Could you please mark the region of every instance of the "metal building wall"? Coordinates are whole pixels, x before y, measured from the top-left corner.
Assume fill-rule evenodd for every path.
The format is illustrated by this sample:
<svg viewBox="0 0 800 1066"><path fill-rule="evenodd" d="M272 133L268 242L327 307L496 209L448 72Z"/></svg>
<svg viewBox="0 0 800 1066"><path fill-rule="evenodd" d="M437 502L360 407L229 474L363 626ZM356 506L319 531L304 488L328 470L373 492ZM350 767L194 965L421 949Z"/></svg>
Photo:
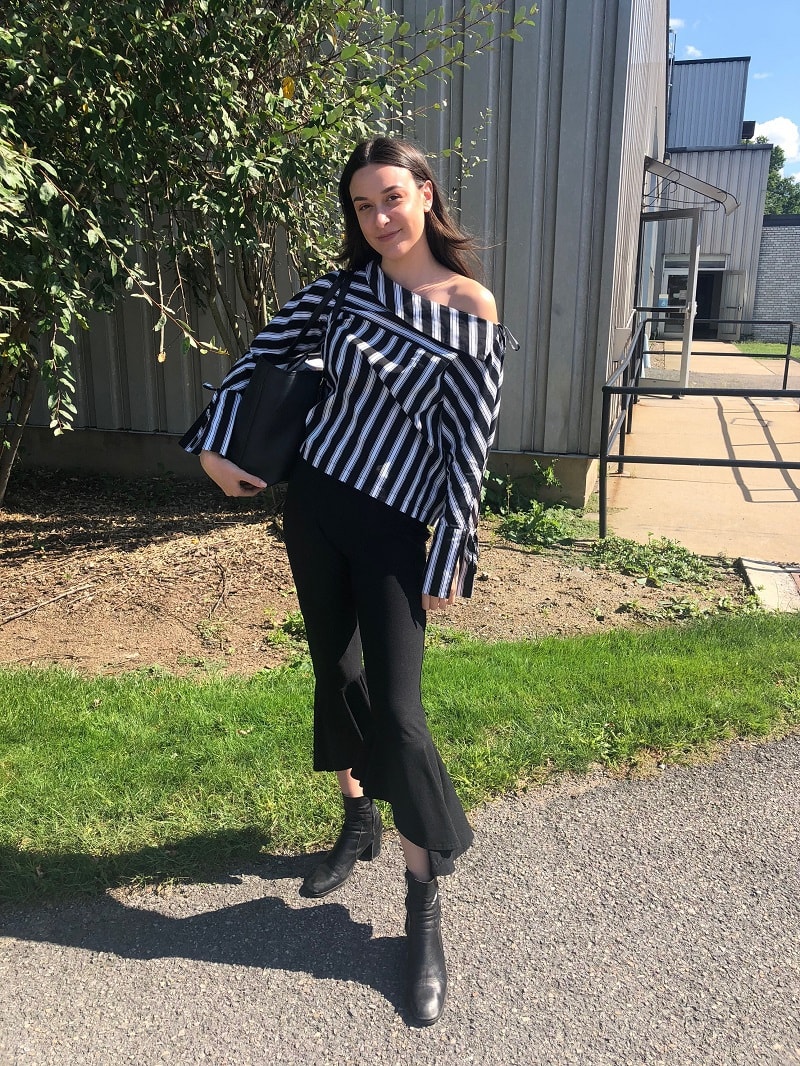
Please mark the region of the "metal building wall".
<svg viewBox="0 0 800 1066"><path fill-rule="evenodd" d="M208 399L202 387L202 381L219 382L230 365L228 358L182 351L181 337L175 328L167 328L165 339L166 360L159 363L160 333L153 332L157 316L142 299L129 297L122 300L111 314L95 314L88 317L89 331L83 331L75 324L76 343L73 347L73 365L76 381L76 415L74 427L145 433L182 434ZM190 318L204 341L213 338L216 330L209 316L202 316L195 310ZM49 425L49 417L44 397L40 393L31 414L30 425Z"/></svg>
<svg viewBox="0 0 800 1066"><path fill-rule="evenodd" d="M504 396L496 447L500 451L589 456L599 450L599 388L629 334L645 154L661 156L664 145L666 65L666 0L558 0L539 9L534 30L523 30L525 40L478 58L435 98L441 108L416 125L416 135L432 150L450 144L459 133L467 143L479 125L478 149L488 160L465 185L461 199L464 223L489 244L486 255L487 279L497 295L502 317L523 347L507 356ZM443 180L452 189L460 182L454 158L444 164ZM426 10L426 4L405 3L407 18ZM480 117L491 108L488 124Z"/></svg>
<svg viewBox="0 0 800 1066"><path fill-rule="evenodd" d="M700 256L727 256L727 270L745 272L742 318L752 318L766 188L771 146L759 144L699 151L672 151L672 163L678 169L732 193L741 205L727 217L721 208L704 210L700 230ZM664 254L688 254L691 223L687 220L666 222L664 237ZM703 200L688 190L681 190L681 196L688 206L703 205Z"/></svg>
<svg viewBox="0 0 800 1066"><path fill-rule="evenodd" d="M673 64L668 125L668 148L732 146L740 143L744 114L747 79L750 59L746 57L721 59L678 61Z"/></svg>
<svg viewBox="0 0 800 1066"><path fill-rule="evenodd" d="M521 344L520 352L509 351L502 416L496 446L499 450L590 457L599 449L600 387L629 334L645 154L661 157L664 145L666 66L667 0L552 0L536 15L536 27L523 29L524 42L507 42L471 60L468 70L457 69L453 83L431 82L419 103L430 107L413 131L431 152L438 152L443 184L454 193L461 187L461 169L457 157L443 158L440 151L460 136L487 160L465 184L460 194L464 223L485 241L486 279L497 295L502 317ZM182 354L174 337L165 363L158 363L152 314L141 301L129 300L111 317L93 322L78 351L79 414L76 426L181 434L202 404L201 380L219 381L227 361ZM431 7L420 0L404 0L401 12L421 26ZM511 1L502 20L509 26L517 5ZM40 405L35 422L48 423Z"/></svg>
<svg viewBox="0 0 800 1066"><path fill-rule="evenodd" d="M612 269L607 277L608 299L601 299L601 309L607 304L611 309L609 328L609 367L620 354L629 338L630 315L634 300L636 264L643 190L652 186L652 177L644 173L644 155L660 159L665 148L666 106L667 7L664 2L634 4L630 35L630 51L624 95L624 115L621 121L621 137L618 160L614 163L619 169L619 202ZM648 251L649 245L644 248L643 267L649 275L654 271L654 250Z"/></svg>

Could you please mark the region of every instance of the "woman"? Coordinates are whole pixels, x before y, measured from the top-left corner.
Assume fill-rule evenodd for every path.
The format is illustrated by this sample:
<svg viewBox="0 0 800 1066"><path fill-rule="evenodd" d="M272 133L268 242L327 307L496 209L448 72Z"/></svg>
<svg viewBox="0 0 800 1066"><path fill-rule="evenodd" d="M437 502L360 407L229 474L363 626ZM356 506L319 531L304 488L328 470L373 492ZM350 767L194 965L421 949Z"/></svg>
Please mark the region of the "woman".
<svg viewBox="0 0 800 1066"><path fill-rule="evenodd" d="M472 241L451 221L427 160L417 147L397 138L375 138L356 147L340 179L339 196L345 219L343 262L350 273L332 272L297 294L256 338L249 353L233 367L207 410L181 443L200 456L204 470L229 495L252 495L267 486L223 457L240 395L259 357L292 369L321 351L324 365L323 396L310 415L301 456L289 482L284 514L284 532L315 671L314 769L336 771L345 813L343 828L331 853L304 881L300 894L317 899L335 890L350 876L357 860L379 855L382 822L374 798L390 802L406 862L409 1007L418 1024L432 1024L441 1016L447 985L437 880L472 843L473 833L430 735L419 695L426 616L471 593L477 557L478 502L482 477L497 418L506 337L491 293L474 279ZM345 278L347 289L334 317L331 296ZM310 328L307 323L322 300L325 308ZM429 526L436 528L426 557Z"/></svg>

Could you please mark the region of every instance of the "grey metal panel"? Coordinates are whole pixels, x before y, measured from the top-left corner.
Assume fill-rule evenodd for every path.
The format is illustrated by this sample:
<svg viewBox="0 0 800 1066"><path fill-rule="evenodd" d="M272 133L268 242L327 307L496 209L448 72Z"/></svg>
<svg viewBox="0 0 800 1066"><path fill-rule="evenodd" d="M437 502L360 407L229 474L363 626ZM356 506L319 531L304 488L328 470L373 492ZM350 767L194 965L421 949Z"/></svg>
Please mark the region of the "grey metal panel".
<svg viewBox="0 0 800 1066"><path fill-rule="evenodd" d="M677 61L673 66L668 133L668 147L680 148L726 146L739 144L741 136L749 62L747 56L714 60Z"/></svg>
<svg viewBox="0 0 800 1066"><path fill-rule="evenodd" d="M521 353L509 352L497 448L506 451L584 454L597 450L599 434L599 386L626 337L633 291L644 155L663 153L666 62L666 6L664 0L599 0L578 4L563 1L541 6L535 29L524 32L524 43L500 49L496 65L473 61L460 83L450 87L448 113L464 126L418 127L417 133L431 149L440 135L469 137L475 114L490 100L493 110L489 133L489 165L467 184L461 197L465 220L480 236L491 234L493 220L500 242L489 259L490 282L498 298L503 319L523 344ZM502 93L492 89L496 77L502 78Z"/></svg>
<svg viewBox="0 0 800 1066"><path fill-rule="evenodd" d="M752 317L767 179L771 149L769 145L743 145L735 148L680 152L673 152L673 162L679 169L729 191L739 200L740 206L727 217L722 210L704 210L700 232L700 255L727 256L727 269L744 271L743 318ZM666 222L663 252L668 255L684 254L688 248L689 223L683 220ZM681 195L690 207L701 204L702 200L686 189Z"/></svg>
<svg viewBox="0 0 800 1066"><path fill-rule="evenodd" d="M616 80L607 127L608 171L605 203L598 211L598 222L602 227L602 255L599 259L592 308L597 320L595 359L592 365L587 364L582 392L591 404L589 417L583 419L587 432L581 443L582 453L596 454L599 448L601 396L601 386L630 338L642 194L645 181L644 160L645 155L661 157L665 144L666 4L657 1L652 3L633 2L627 22L621 18L618 30ZM652 255L652 237L645 250Z"/></svg>

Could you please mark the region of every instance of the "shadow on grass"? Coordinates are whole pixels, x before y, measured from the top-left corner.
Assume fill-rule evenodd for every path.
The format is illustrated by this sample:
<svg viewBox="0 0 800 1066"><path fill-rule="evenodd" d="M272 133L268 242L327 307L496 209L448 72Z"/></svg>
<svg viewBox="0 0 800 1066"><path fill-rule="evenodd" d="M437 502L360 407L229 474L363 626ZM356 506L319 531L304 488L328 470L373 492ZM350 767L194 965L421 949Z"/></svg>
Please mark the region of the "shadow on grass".
<svg viewBox="0 0 800 1066"><path fill-rule="evenodd" d="M42 852L0 845L0 904L21 904L101 895L109 888L123 888L175 882L231 882L225 871L232 868L257 874L271 880L304 876L319 857L311 855L271 855L264 852L269 842L264 834L253 828L201 834L134 851L99 856L83 853Z"/></svg>
<svg viewBox="0 0 800 1066"><path fill-rule="evenodd" d="M404 1017L402 978L405 937L373 938L372 925L353 921L345 905L326 902L293 906L272 895L265 883L265 896L219 908L216 893L208 910L179 917L170 901L168 914L158 912L159 897L68 899L0 907L0 935L23 941L50 944L134 960L183 959L204 963L251 967L309 974L316 978L356 982L374 988ZM57 877L63 884L92 878L97 891L115 869L122 879L152 874L159 868L173 878L182 868L185 874L194 864L179 861L182 844L165 849L152 849L97 862L84 855L29 856L41 868L40 882ZM244 872L261 876L265 882L303 876L320 857L260 855L256 864L250 849L250 863ZM6 849L0 851L4 882L15 865L27 865L29 855ZM238 876L216 872L216 884L239 883ZM210 841L206 835L184 843L198 850ZM242 844L253 838L245 832Z"/></svg>

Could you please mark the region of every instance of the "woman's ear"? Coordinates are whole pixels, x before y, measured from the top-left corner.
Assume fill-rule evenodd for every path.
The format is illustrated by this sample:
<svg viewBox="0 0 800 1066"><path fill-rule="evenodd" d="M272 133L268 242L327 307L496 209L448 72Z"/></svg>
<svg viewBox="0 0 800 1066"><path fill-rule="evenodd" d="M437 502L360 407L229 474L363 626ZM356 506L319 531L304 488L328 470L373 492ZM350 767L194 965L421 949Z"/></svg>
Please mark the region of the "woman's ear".
<svg viewBox="0 0 800 1066"><path fill-rule="evenodd" d="M432 208L433 200L433 187L430 180L426 180L420 188L423 199L423 209L427 212Z"/></svg>

